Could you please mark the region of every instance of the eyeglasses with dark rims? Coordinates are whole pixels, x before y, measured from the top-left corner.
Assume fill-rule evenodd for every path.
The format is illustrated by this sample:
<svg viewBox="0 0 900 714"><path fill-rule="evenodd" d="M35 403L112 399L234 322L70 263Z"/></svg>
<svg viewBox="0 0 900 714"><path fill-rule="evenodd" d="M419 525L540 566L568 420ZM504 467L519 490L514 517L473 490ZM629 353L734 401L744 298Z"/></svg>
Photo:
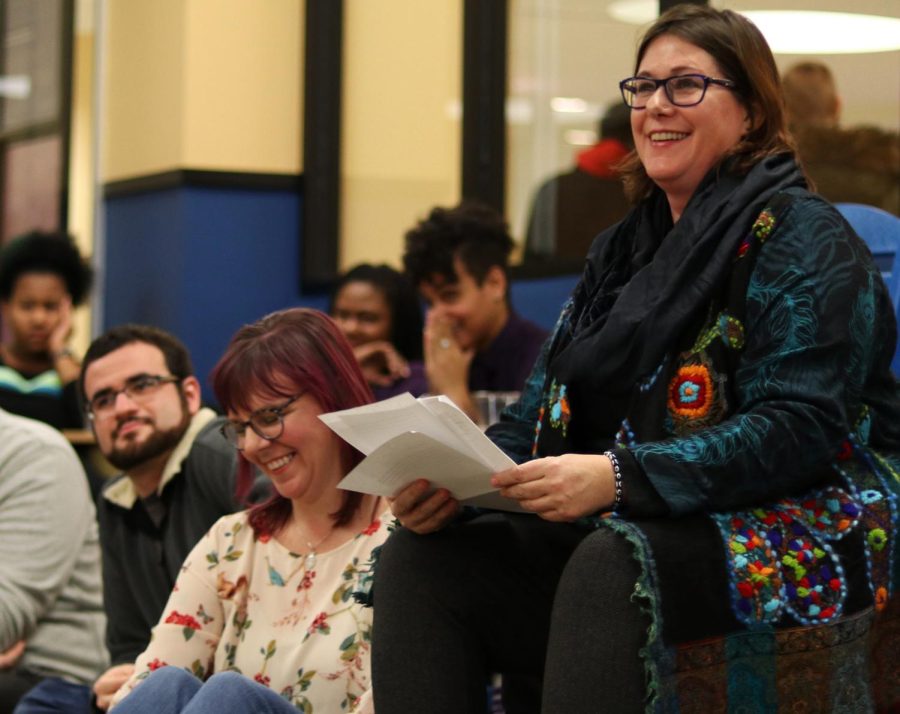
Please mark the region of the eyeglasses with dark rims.
<svg viewBox="0 0 900 714"><path fill-rule="evenodd" d="M114 413L118 396L123 393L133 401L140 403L148 399L165 384L181 382L181 378L170 375L161 375L139 374L126 379L122 389L103 389L99 391L90 398L87 405L87 413L89 418L93 420L106 418Z"/></svg>
<svg viewBox="0 0 900 714"><path fill-rule="evenodd" d="M260 438L270 441L277 439L281 436L284 430L284 412L292 404L300 398L302 393L292 397L282 405L260 409L252 413L249 419L244 421L228 420L220 427L220 431L226 440L240 451L244 449L247 429L251 428Z"/></svg>
<svg viewBox="0 0 900 714"><path fill-rule="evenodd" d="M666 96L671 104L681 107L689 107L699 104L704 98L709 85L717 85L732 90L737 86L732 80L713 78L700 74L683 74L660 79L645 77L633 77L622 80L619 84L620 90L625 104L633 109L638 110L644 109L651 98L661 85L664 89Z"/></svg>

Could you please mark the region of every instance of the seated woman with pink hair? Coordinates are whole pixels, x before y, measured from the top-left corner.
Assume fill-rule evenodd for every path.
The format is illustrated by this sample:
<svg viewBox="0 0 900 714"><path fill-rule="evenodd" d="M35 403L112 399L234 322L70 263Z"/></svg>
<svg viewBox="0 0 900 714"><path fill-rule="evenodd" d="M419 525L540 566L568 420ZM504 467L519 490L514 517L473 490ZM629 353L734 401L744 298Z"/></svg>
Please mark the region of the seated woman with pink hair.
<svg viewBox="0 0 900 714"><path fill-rule="evenodd" d="M318 311L296 308L275 313L238 330L213 373L213 388L229 419L221 430L241 454L241 484L249 485L251 465L260 468L273 482L274 494L268 502L219 520L188 556L148 648L136 661L135 675L116 693L115 712L216 712L371 712L370 658L372 611L353 597L370 587L373 554L386 539L390 520L387 504L381 498L340 490L336 485L362 458L317 418L323 413L371 403L372 394L345 338L329 318Z"/></svg>

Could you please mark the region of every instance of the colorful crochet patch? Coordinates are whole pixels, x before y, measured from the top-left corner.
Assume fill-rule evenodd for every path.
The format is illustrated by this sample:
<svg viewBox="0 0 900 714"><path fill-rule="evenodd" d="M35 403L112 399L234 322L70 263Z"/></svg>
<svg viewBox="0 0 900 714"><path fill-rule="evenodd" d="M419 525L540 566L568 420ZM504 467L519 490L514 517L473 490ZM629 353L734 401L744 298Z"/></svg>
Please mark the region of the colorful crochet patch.
<svg viewBox="0 0 900 714"><path fill-rule="evenodd" d="M709 369L703 364L689 364L681 367L670 382L668 404L670 412L675 416L696 419L708 416L714 398L712 381Z"/></svg>

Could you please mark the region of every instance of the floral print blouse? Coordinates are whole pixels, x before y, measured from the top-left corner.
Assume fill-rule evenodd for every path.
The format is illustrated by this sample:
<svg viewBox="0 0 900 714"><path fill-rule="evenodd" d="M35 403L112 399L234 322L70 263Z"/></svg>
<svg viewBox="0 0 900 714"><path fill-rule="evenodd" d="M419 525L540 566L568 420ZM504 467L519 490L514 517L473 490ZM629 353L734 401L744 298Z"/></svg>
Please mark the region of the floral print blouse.
<svg viewBox="0 0 900 714"><path fill-rule="evenodd" d="M137 658L135 673L115 695L116 704L155 669L168 665L183 667L203 680L215 672L234 670L269 687L306 714L328 714L341 711L358 711L362 701L371 701L370 669L372 610L358 603L352 594L370 585L373 550L385 543L392 517L387 510L354 538L335 549L308 557L291 552L271 537L256 537L244 511L221 518L187 556L159 623L154 627L149 647Z"/></svg>

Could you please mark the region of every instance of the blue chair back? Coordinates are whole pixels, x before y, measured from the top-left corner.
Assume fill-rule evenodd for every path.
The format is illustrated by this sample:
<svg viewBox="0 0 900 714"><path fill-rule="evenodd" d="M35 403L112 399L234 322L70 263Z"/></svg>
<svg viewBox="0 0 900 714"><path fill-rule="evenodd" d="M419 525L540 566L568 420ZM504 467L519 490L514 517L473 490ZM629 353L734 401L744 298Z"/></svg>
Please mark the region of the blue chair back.
<svg viewBox="0 0 900 714"><path fill-rule="evenodd" d="M888 284L891 294L895 312L898 319L898 323L900 323L900 249L898 249L894 256L891 274L892 283Z"/></svg>
<svg viewBox="0 0 900 714"><path fill-rule="evenodd" d="M839 203L835 206L856 232L867 244L873 256L876 266L880 269L891 296L895 314L898 320L898 332L900 332L900 218L880 208L861 204L847 203ZM900 376L900 345L899 343L892 364L895 375Z"/></svg>

